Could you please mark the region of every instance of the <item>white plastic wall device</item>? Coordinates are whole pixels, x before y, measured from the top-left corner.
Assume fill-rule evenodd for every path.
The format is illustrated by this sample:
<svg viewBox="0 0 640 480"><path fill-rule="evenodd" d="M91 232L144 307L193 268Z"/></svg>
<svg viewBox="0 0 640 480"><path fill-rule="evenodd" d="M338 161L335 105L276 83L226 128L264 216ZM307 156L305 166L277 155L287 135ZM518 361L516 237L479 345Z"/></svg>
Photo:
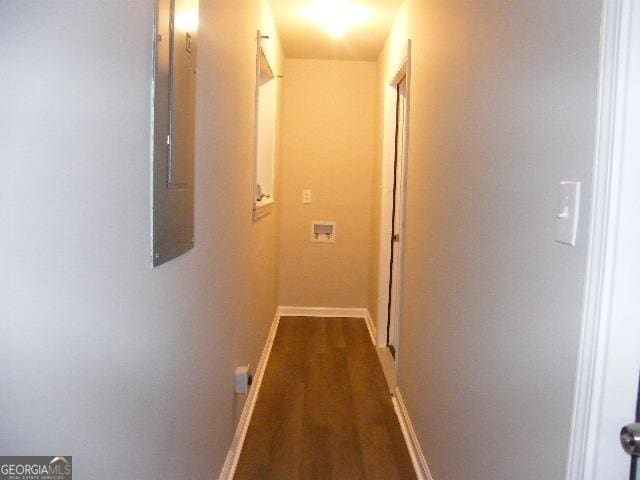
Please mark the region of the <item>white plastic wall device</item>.
<svg viewBox="0 0 640 480"><path fill-rule="evenodd" d="M336 223L332 221L312 221L311 226L311 241L315 243L335 243L335 229Z"/></svg>
<svg viewBox="0 0 640 480"><path fill-rule="evenodd" d="M248 365L236 367L234 376L235 380L235 393L240 394L246 395L252 382L252 376L250 372L250 366Z"/></svg>

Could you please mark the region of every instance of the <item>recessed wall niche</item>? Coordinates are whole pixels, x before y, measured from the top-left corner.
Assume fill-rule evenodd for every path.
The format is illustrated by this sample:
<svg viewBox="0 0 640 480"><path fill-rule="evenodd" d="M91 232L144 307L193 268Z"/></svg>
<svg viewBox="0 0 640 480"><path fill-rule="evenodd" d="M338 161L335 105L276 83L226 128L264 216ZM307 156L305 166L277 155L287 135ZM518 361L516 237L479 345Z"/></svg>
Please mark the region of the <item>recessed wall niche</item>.
<svg viewBox="0 0 640 480"><path fill-rule="evenodd" d="M278 84L277 79L264 48L263 42L270 40L269 36L262 35L258 30L257 37L256 75L255 105L254 186L253 216L256 220L269 213L274 203L274 175L277 99L277 92Z"/></svg>

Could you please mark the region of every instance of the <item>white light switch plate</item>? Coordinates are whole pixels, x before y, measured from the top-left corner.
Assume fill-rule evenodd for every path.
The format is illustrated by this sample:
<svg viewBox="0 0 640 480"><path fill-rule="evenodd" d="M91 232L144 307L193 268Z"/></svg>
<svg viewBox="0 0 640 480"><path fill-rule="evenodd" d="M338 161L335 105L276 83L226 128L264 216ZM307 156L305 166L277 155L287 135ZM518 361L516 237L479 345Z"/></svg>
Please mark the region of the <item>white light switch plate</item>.
<svg viewBox="0 0 640 480"><path fill-rule="evenodd" d="M560 193L558 207L556 214L556 241L568 245L575 246L577 234L579 216L581 183L574 181L564 181L560 183Z"/></svg>
<svg viewBox="0 0 640 480"><path fill-rule="evenodd" d="M306 204L311 204L312 202L312 194L311 190L303 190L303 203Z"/></svg>

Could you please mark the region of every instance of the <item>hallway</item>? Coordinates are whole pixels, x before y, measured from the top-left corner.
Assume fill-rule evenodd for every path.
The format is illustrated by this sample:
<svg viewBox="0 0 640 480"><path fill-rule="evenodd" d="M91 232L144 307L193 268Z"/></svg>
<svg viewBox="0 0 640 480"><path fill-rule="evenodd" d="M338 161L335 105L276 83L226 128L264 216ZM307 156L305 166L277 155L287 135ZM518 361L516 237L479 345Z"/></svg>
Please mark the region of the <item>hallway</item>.
<svg viewBox="0 0 640 480"><path fill-rule="evenodd" d="M621 480L629 477L629 457L619 448L619 429L634 419L640 358L637 227L640 136L640 49L640 0L0 0L0 341L0 478L4 458L66 453L78 480L112 479L115 459L120 477L129 480L347 480ZM622 244L631 261L615 250Z"/></svg>
<svg viewBox="0 0 640 480"><path fill-rule="evenodd" d="M235 476L235 480L302 480L311 479L410 480L416 477L391 400L390 394L363 318L343 318L282 317L280 321L277 334Z"/></svg>

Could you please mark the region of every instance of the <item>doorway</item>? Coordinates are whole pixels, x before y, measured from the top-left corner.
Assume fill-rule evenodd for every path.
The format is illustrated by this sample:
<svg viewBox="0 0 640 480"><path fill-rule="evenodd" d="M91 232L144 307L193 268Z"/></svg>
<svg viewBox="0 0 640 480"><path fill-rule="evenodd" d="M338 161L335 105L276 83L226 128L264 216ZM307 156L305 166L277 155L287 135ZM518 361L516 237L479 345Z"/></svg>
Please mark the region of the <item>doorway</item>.
<svg viewBox="0 0 640 480"><path fill-rule="evenodd" d="M396 94L395 105L395 132L393 174L393 196L391 214L391 234L389 239L390 257L388 277L388 293L386 345L395 360L398 339L398 332L400 317L401 281L401 260L403 231L404 209L405 177L406 132L407 118L407 81L406 72L402 72L399 80L395 87Z"/></svg>
<svg viewBox="0 0 640 480"><path fill-rule="evenodd" d="M409 39L397 69L392 71L385 91L384 108L381 213L380 224L377 303L377 339L378 353L391 393L395 391L397 366L400 353L400 334L402 314L403 254L409 134L410 96L411 87L410 62L411 43Z"/></svg>
<svg viewBox="0 0 640 480"><path fill-rule="evenodd" d="M595 168L591 220L591 235L588 258L585 304L581 337L567 480L610 478L640 480L638 461L640 453L640 404L638 380L640 362L640 303L638 299L638 274L640 262L638 210L640 205L640 192L637 187L637 179L640 175L640 139L636 133L640 118L640 57L634 53L640 51L640 7L634 0L614 0L606 4L603 13L603 25Z"/></svg>

